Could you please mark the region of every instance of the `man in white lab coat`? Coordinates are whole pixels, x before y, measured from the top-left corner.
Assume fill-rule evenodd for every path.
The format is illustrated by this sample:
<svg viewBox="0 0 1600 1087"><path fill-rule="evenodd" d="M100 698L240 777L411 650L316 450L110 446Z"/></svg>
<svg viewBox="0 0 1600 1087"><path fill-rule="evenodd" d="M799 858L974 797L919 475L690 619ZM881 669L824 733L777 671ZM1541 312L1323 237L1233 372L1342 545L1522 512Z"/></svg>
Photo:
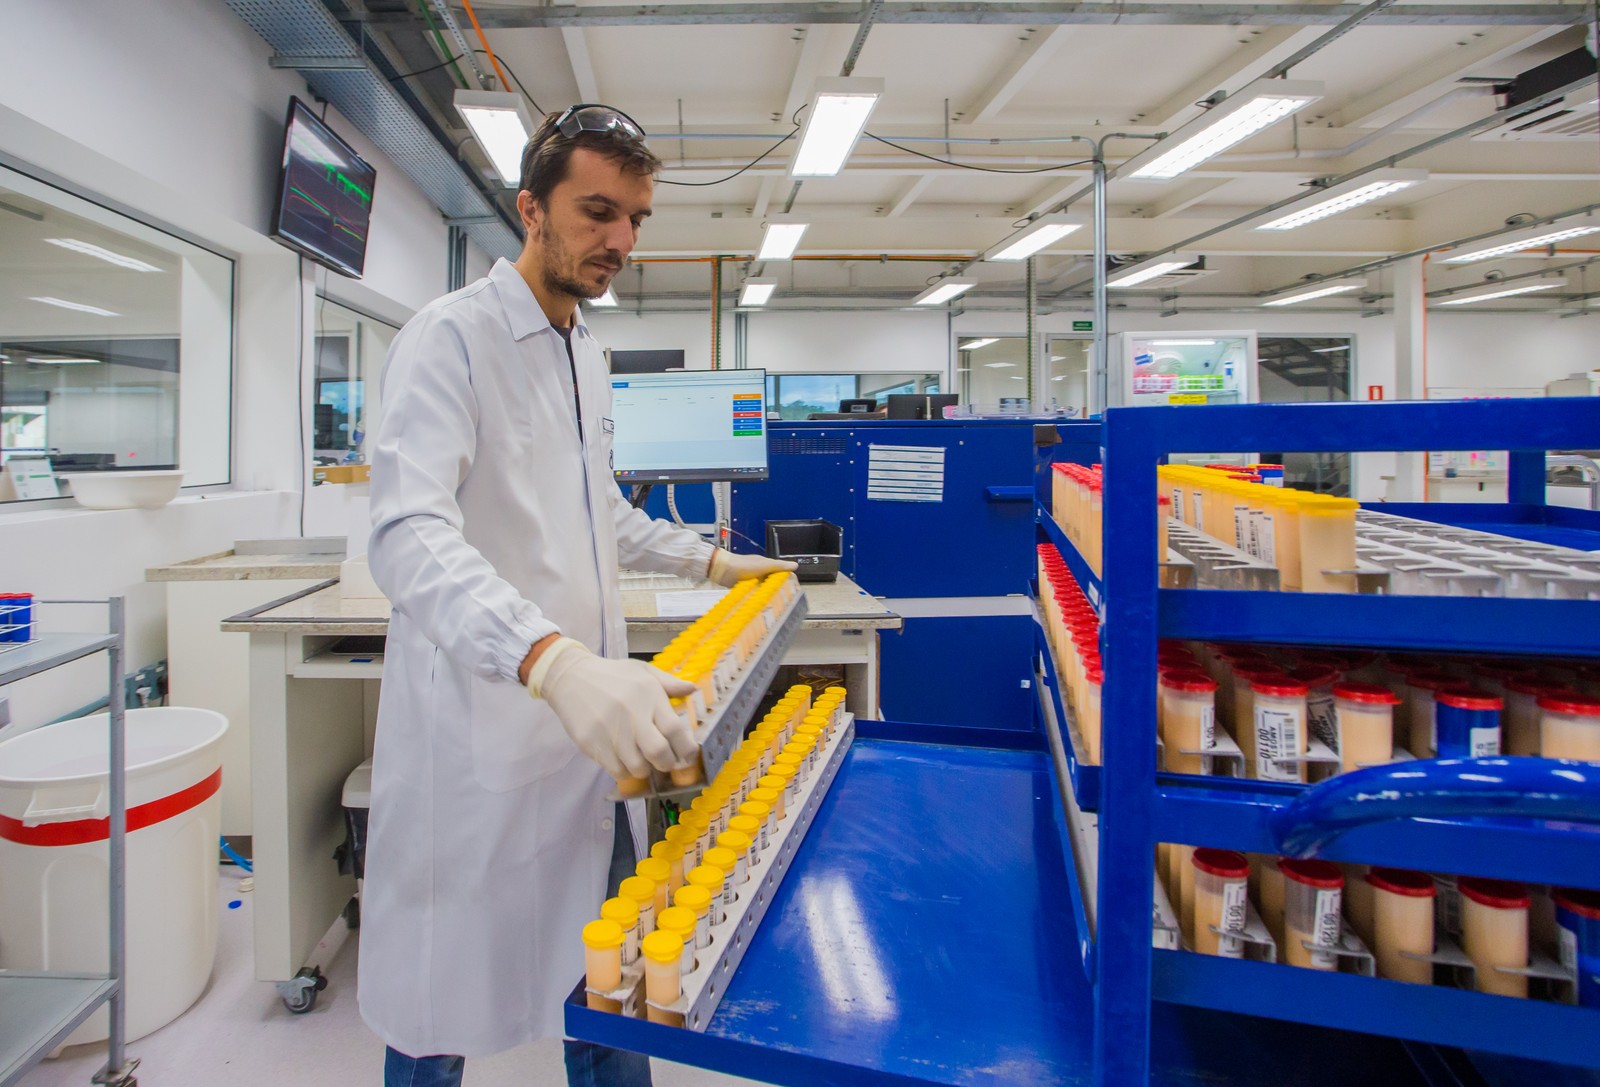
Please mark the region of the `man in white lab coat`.
<svg viewBox="0 0 1600 1087"><path fill-rule="evenodd" d="M670 711L667 698L688 686L628 656L617 574L619 565L731 583L792 565L730 553L630 507L611 478L610 386L601 351L578 311L578 300L600 296L623 266L651 209L656 160L634 121L609 107L585 104L546 118L525 149L517 205L527 237L516 263L499 260L487 277L428 305L399 333L388 356L372 477L371 572L393 605L378 718L359 976L362 1017L385 1042L387 1087L459 1085L465 1058L491 1054L562 1032L561 1002L583 972L580 930L634 859L621 808L607 800L614 778L682 765L695 757L695 740ZM648 1085L650 1065L643 1056L568 1042L567 1065L571 1084Z"/></svg>

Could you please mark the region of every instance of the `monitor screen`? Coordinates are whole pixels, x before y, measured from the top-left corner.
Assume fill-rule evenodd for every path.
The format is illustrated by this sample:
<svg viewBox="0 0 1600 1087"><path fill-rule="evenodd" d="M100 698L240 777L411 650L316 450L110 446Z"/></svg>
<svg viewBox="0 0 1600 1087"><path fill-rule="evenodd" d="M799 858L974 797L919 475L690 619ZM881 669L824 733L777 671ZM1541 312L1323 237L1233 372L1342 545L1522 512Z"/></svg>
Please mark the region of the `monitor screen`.
<svg viewBox="0 0 1600 1087"><path fill-rule="evenodd" d="M746 481L767 479L768 467L764 400L766 373L760 369L731 369L617 375L612 378L614 433L613 468L616 481L623 483Z"/></svg>
<svg viewBox="0 0 1600 1087"><path fill-rule="evenodd" d="M610 372L614 374L647 373L685 369L685 352L681 350L611 350L609 354Z"/></svg>
<svg viewBox="0 0 1600 1087"><path fill-rule="evenodd" d="M288 246L342 274L358 279L363 273L376 171L359 157L351 147L338 137L297 97L290 104L283 151L278 202L273 221L273 236Z"/></svg>

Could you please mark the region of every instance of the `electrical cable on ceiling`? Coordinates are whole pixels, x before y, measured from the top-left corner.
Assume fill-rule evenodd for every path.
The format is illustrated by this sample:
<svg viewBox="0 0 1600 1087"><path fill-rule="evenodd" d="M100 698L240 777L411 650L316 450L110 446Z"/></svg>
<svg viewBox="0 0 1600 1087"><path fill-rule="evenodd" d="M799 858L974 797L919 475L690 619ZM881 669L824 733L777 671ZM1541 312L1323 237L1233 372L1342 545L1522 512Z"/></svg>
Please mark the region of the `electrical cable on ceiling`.
<svg viewBox="0 0 1600 1087"><path fill-rule="evenodd" d="M1092 163L1092 158L1034 168L1020 169L1009 169L979 166L931 155L897 143L869 132L864 132L867 137L903 152L946 165L982 172L1025 175L1043 173L1085 165Z"/></svg>
<svg viewBox="0 0 1600 1087"><path fill-rule="evenodd" d="M785 143L794 138L797 130L786 135L749 163L730 174L712 181L698 182L675 181L664 178L658 178L660 184L672 185L688 187L699 187L715 185L731 180L741 175L757 165L776 151Z"/></svg>
<svg viewBox="0 0 1600 1087"><path fill-rule="evenodd" d="M511 66L508 62L502 62L504 68L510 75L512 81L533 106L536 112L542 116L546 112L527 89ZM472 52L488 54L486 50L479 49ZM495 59L491 54L491 59Z"/></svg>
<svg viewBox="0 0 1600 1087"><path fill-rule="evenodd" d="M427 5L427 0L417 0L418 8L434 36L440 55L449 55L450 51ZM461 86L470 86L460 69L452 59L450 66ZM457 54L454 59L458 61L462 57Z"/></svg>
<svg viewBox="0 0 1600 1087"><path fill-rule="evenodd" d="M429 73L454 64L455 61L461 59L461 54L456 54L437 64L410 72L400 73L387 79L391 83Z"/></svg>
<svg viewBox="0 0 1600 1087"><path fill-rule="evenodd" d="M500 79L503 88L508 87L509 83L477 19L470 0L460 0L476 33L486 52L491 63Z"/></svg>

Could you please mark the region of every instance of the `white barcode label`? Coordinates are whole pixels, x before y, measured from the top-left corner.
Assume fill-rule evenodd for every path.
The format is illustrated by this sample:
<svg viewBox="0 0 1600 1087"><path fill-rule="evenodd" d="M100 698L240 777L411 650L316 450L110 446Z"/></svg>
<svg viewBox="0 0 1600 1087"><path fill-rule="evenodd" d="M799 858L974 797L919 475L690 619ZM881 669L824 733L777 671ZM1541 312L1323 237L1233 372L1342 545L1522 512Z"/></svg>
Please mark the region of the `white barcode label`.
<svg viewBox="0 0 1600 1087"><path fill-rule="evenodd" d="M1201 532L1205 531L1204 507L1202 491L1193 491L1194 519L1194 527Z"/></svg>
<svg viewBox="0 0 1600 1087"><path fill-rule="evenodd" d="M1234 525L1234 546L1239 550L1248 551L1250 510L1247 505L1235 505L1233 509Z"/></svg>
<svg viewBox="0 0 1600 1087"><path fill-rule="evenodd" d="M1275 521L1274 515L1269 512L1262 512L1259 517L1258 534L1259 553L1257 557L1266 564L1276 566Z"/></svg>
<svg viewBox="0 0 1600 1087"><path fill-rule="evenodd" d="M1252 557L1259 557L1260 552L1259 537L1259 525L1261 518L1261 511L1252 509L1247 512L1247 545L1245 549Z"/></svg>
<svg viewBox="0 0 1600 1087"><path fill-rule="evenodd" d="M1342 892L1338 889L1327 889L1316 891L1313 942L1320 947L1331 948L1339 946L1341 933L1340 912ZM1338 956L1328 951L1312 951L1310 958L1313 968L1328 970L1337 969Z"/></svg>
<svg viewBox="0 0 1600 1087"><path fill-rule="evenodd" d="M1299 781L1298 763L1281 763L1276 760L1298 757L1300 750L1300 716L1294 712L1264 707L1257 705L1254 710L1257 747L1256 764L1256 777L1262 780Z"/></svg>
<svg viewBox="0 0 1600 1087"><path fill-rule="evenodd" d="M1558 925L1558 958L1563 969L1570 977L1572 982L1562 987L1564 1002L1572 1004L1577 1003L1579 986L1578 969L1577 933L1571 929Z"/></svg>
<svg viewBox="0 0 1600 1087"><path fill-rule="evenodd" d="M1172 510L1172 516L1181 521L1186 521L1184 510L1184 493L1181 487L1174 487L1171 492Z"/></svg>
<svg viewBox="0 0 1600 1087"><path fill-rule="evenodd" d="M1431 693L1425 700L1425 713L1428 725L1428 752L1412 752L1419 758L1426 757L1437 752L1437 703Z"/></svg>
<svg viewBox="0 0 1600 1087"><path fill-rule="evenodd" d="M1246 905L1248 897L1248 881L1224 882L1222 913L1219 926L1224 932L1243 932L1246 924ZM1242 959L1244 951L1244 941L1234 936L1219 935L1217 954L1222 957Z"/></svg>
<svg viewBox="0 0 1600 1087"><path fill-rule="evenodd" d="M1475 758L1492 757L1500 754L1500 730L1496 728L1475 728L1469 730L1471 756Z"/></svg>
<svg viewBox="0 0 1600 1087"><path fill-rule="evenodd" d="M635 963L639 957L640 945L640 930L637 922L627 930L624 946L622 952L622 964L626 966Z"/></svg>
<svg viewBox="0 0 1600 1087"><path fill-rule="evenodd" d="M1200 724L1200 746L1202 750L1208 750L1215 747L1215 705L1206 705L1201 707Z"/></svg>
<svg viewBox="0 0 1600 1087"><path fill-rule="evenodd" d="M1307 721L1310 734L1326 745L1337 755L1340 749L1336 717L1335 702L1331 687L1315 688L1310 691L1307 704Z"/></svg>

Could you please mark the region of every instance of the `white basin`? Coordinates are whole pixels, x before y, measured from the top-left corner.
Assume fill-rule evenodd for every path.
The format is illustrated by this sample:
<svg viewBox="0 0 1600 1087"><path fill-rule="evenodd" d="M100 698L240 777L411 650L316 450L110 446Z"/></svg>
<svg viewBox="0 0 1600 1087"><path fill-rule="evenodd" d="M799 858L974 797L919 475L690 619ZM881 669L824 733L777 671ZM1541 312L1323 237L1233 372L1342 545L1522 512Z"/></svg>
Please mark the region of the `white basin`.
<svg viewBox="0 0 1600 1087"><path fill-rule="evenodd" d="M93 509L161 508L177 496L184 473L180 470L154 470L150 471L118 471L91 473L65 473L60 477L70 483L74 499L82 506Z"/></svg>

